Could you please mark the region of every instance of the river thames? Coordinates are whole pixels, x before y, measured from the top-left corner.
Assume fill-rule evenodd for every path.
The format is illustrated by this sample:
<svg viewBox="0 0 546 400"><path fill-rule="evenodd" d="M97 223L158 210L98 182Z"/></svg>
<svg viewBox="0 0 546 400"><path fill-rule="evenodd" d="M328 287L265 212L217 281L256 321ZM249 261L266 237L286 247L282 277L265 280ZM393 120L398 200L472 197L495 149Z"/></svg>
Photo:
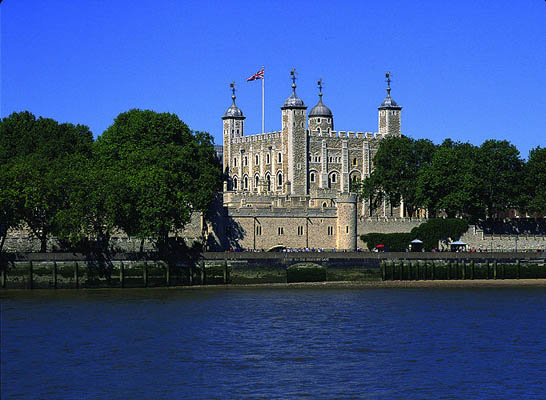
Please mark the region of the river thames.
<svg viewBox="0 0 546 400"><path fill-rule="evenodd" d="M468 399L546 399L546 288L313 288L263 288L214 288L199 290L172 289L52 291L1 291L1 399L191 399L273 398Z"/></svg>

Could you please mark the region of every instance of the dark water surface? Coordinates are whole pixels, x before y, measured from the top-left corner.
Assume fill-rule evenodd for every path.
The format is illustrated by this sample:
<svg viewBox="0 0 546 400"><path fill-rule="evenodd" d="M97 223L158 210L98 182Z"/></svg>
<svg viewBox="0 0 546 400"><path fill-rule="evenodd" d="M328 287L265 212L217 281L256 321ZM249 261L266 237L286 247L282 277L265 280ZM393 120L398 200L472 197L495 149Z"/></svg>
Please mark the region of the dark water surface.
<svg viewBox="0 0 546 400"><path fill-rule="evenodd" d="M201 290L158 289L154 290L60 291L1 291L1 399L190 399L261 398L478 399L546 399L546 290L538 288L436 289L219 289Z"/></svg>

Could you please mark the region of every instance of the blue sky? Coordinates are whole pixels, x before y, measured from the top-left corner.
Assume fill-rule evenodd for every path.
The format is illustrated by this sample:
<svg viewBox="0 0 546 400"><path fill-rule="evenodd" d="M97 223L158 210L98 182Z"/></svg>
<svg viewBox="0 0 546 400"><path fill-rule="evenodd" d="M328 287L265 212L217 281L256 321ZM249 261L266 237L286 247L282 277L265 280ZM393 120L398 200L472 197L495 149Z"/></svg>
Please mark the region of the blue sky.
<svg viewBox="0 0 546 400"><path fill-rule="evenodd" d="M280 130L280 106L290 94L289 70L295 66L298 73L297 93L310 108L317 102L316 80L324 79L324 103L333 110L336 130L377 131L377 107L385 96L384 73L392 72L392 96L402 107L402 132L414 138L428 138L438 143L447 138L479 144L489 138L509 140L516 145L525 158L530 148L546 144L546 2L542 0L450 1L244 1L36 0L5 0L1 4L1 116L24 110L60 121L87 124L97 137L110 125L117 114L132 108L174 112L193 129L210 132L221 143L221 116L230 103L229 81L235 80L238 88L237 103L247 117L245 134L259 133L261 129L261 82L244 82L263 65L266 73L265 109L266 131Z"/></svg>

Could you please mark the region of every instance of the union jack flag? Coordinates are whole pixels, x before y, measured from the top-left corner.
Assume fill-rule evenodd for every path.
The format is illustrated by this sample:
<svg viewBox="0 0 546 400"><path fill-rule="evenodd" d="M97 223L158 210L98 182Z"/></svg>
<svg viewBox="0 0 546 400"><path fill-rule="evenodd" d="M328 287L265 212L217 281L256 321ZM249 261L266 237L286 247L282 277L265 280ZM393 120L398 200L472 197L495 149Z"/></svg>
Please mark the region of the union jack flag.
<svg viewBox="0 0 546 400"><path fill-rule="evenodd" d="M262 67L257 73L248 78L247 77L247 82L252 81L259 79L264 79L264 67Z"/></svg>

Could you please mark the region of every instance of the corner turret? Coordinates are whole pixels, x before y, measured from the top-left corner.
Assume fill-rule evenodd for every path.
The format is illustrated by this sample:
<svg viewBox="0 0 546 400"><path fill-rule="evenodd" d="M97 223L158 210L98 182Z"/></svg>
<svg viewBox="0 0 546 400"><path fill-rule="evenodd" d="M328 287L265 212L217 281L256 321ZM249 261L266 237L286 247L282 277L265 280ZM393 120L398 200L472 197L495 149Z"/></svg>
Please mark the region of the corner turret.
<svg viewBox="0 0 546 400"><path fill-rule="evenodd" d="M306 107L301 99L296 96L296 73L294 68L291 72L292 86L292 95L286 100L281 108L282 112L282 140L286 150L287 159L282 162L282 174L287 177L286 182L286 190L287 194L298 195L307 195L307 167L308 160L307 151L308 147L307 136L307 130Z"/></svg>
<svg viewBox="0 0 546 400"><path fill-rule="evenodd" d="M327 133L333 130L333 116L331 111L328 107L323 104L322 99L322 78L317 83L319 90L319 100L317 104L310 110L309 115L309 128L310 132Z"/></svg>
<svg viewBox="0 0 546 400"><path fill-rule="evenodd" d="M401 136L401 113L402 107L398 105L390 95L391 88L390 85L391 81L390 76L390 72L386 72L387 91L387 95L386 97L378 108L378 132L384 135Z"/></svg>
<svg viewBox="0 0 546 400"><path fill-rule="evenodd" d="M238 137L242 137L244 133L244 122L245 118L241 109L236 106L235 99L236 99L235 92L235 82L231 82L230 86L232 93L232 105L227 109L222 118L223 122L223 169L225 176L228 180L228 186L229 190L232 190L236 184L228 178L231 174L230 162L232 162L231 145L233 138Z"/></svg>

